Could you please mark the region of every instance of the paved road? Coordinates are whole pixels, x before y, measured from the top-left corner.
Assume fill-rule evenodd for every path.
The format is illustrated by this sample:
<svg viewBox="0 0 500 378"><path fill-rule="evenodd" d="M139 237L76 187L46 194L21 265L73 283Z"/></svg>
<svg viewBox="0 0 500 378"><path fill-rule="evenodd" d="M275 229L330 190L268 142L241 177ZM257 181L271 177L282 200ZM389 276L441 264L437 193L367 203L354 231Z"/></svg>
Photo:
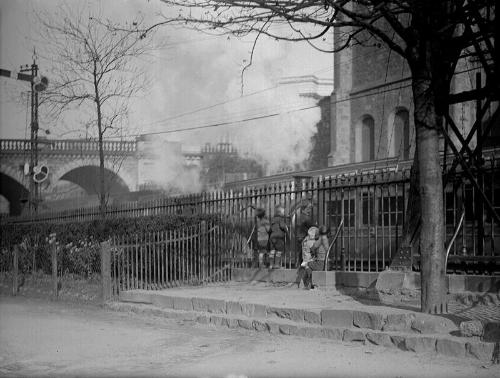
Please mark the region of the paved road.
<svg viewBox="0 0 500 378"><path fill-rule="evenodd" d="M326 376L357 377L500 377L500 365L493 366L472 360L447 359L442 357L417 355L412 353L370 346L341 344L328 340L318 340L263 334L237 329L219 329L186 321L163 319L109 311L96 307L77 305L23 297L0 297L0 376L135 376L214 377L322 377Z"/></svg>

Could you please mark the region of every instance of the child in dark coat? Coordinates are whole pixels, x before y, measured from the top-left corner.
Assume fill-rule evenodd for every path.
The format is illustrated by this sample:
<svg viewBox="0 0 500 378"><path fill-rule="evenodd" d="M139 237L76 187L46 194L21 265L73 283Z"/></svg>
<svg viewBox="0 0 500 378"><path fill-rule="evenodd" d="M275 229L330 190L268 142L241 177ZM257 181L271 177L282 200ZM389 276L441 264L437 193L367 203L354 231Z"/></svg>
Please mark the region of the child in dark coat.
<svg viewBox="0 0 500 378"><path fill-rule="evenodd" d="M267 259L267 255L269 250L269 243L270 223L268 219L265 215L265 210L261 208L257 208L256 210L254 230L254 237L253 241L254 251L254 267L264 267Z"/></svg>
<svg viewBox="0 0 500 378"><path fill-rule="evenodd" d="M284 214L284 208L279 204L275 209L275 214L271 222L270 246L269 261L269 268L280 268L281 266L282 255L285 249L285 239L288 232L288 227L286 226Z"/></svg>

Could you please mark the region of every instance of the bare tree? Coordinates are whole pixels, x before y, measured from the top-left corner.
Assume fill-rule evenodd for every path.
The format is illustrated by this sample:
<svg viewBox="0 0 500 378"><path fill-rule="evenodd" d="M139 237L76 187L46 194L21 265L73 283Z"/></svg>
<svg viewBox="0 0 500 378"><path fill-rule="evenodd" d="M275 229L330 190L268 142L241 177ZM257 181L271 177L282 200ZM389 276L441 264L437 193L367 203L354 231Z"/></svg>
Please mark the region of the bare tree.
<svg viewBox="0 0 500 378"><path fill-rule="evenodd" d="M472 46L488 48L495 18L489 10L494 8L494 0L444 0L440 1L420 0L310 0L306 1L270 0L162 0L168 7L166 13L176 11L175 15L165 16L165 20L157 25L175 22L184 23L206 32L230 33L241 37L253 32L279 39L292 41L305 40L314 45L333 27L336 31L336 44L329 52L335 52L356 44L366 45L381 44L402 57L411 69L416 135L416 147L415 167L419 173L418 188L420 197L421 231L420 239L422 282L422 311L438 313L447 311L446 296L445 238L443 216L443 195L442 172L439 160L439 137L444 132L442 120L448 115L450 87L457 63L464 51ZM286 31L275 26L284 24L290 26Z"/></svg>
<svg viewBox="0 0 500 378"><path fill-rule="evenodd" d="M51 113L60 114L67 111L72 111L72 118L77 118L79 123L97 137L99 149L99 188L98 192L101 216L105 217L106 205L105 160L103 142L105 136L120 136L127 116L129 99L145 89L146 77L144 70L137 63L137 59L152 50L151 38L146 38L146 33L137 30L138 23L133 23L129 30L119 28L107 21L81 10L73 9L66 5L59 9L58 13L50 16L46 14L36 17L41 26L40 37L44 44L44 56L52 68L50 72L51 83L44 96L44 103Z"/></svg>

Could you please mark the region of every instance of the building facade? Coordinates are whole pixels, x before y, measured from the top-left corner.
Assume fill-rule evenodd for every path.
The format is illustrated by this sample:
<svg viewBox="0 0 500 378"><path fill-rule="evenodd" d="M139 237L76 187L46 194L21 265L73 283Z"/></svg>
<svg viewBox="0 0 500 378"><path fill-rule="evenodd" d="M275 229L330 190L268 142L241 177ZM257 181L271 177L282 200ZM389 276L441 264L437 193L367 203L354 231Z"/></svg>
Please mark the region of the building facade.
<svg viewBox="0 0 500 378"><path fill-rule="evenodd" d="M412 158L415 150L415 130L413 118L413 104L410 69L401 56L380 45L364 46L358 44L344 49L334 54L334 90L331 97L331 147L328 164L334 166L367 161L381 161L388 159L408 160ZM475 74L480 71L477 63L468 59L459 62L451 87L452 94L476 88ZM475 119L475 101L469 101L450 106L451 115L464 137L470 131ZM334 41L339 44L339 36Z"/></svg>

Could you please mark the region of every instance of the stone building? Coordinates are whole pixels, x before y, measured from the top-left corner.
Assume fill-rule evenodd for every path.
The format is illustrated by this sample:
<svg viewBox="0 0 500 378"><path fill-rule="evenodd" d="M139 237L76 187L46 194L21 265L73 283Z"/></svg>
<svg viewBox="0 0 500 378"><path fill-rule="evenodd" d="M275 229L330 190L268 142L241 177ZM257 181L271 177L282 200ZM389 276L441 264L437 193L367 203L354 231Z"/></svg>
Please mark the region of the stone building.
<svg viewBox="0 0 500 378"><path fill-rule="evenodd" d="M383 46L367 46L355 45L334 54L334 90L331 97L331 147L328 165L335 166L366 161L394 158L401 160L411 159L415 150L415 135L413 119L413 106L410 69L401 57ZM478 64L470 60L459 62L451 88L453 94L475 88L475 75ZM475 101L451 105L451 116L464 136L471 128L475 119ZM334 41L339 42L337 37Z"/></svg>

